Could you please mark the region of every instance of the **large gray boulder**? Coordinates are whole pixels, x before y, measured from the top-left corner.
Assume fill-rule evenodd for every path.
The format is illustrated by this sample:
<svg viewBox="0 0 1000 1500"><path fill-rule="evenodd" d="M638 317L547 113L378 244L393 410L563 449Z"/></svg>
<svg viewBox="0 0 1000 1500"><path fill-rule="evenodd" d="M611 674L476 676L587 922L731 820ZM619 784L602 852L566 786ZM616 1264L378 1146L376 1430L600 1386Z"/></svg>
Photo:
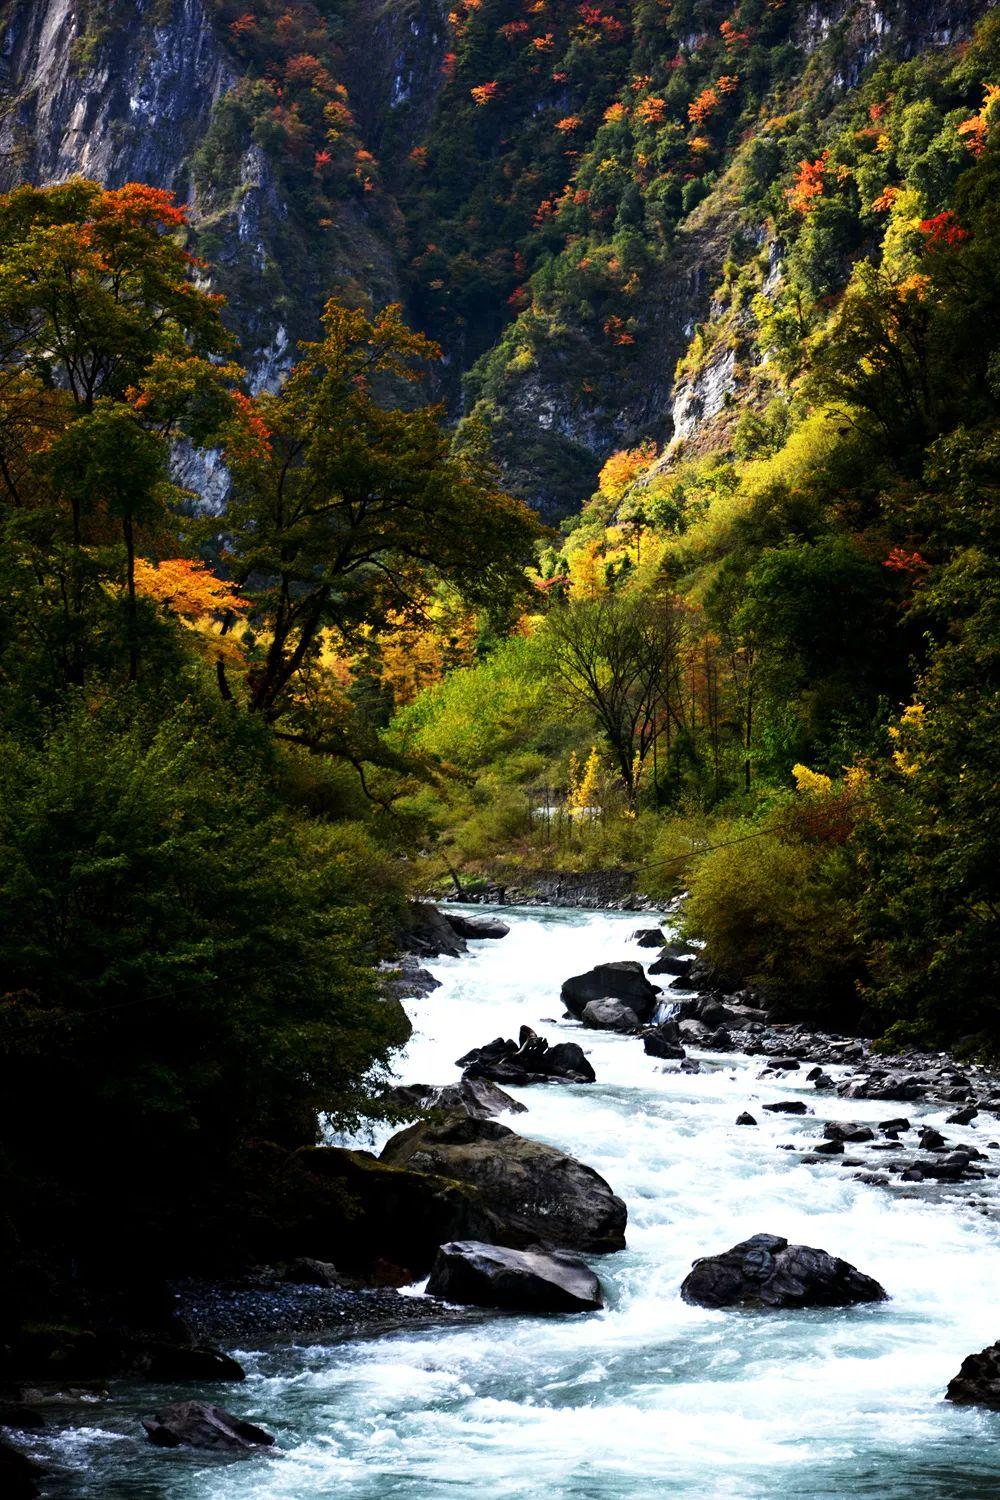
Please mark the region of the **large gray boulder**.
<svg viewBox="0 0 1000 1500"><path fill-rule="evenodd" d="M589 1002L583 1009L581 1017L584 1026L588 1028L610 1030L625 1033L635 1033L639 1028L639 1021L635 1012L621 1001L607 998Z"/></svg>
<svg viewBox="0 0 1000 1500"><path fill-rule="evenodd" d="M601 1308L605 1304L598 1278L580 1257L564 1251L514 1250L475 1241L456 1241L441 1246L434 1264L427 1289L430 1294L446 1301L525 1312L586 1312Z"/></svg>
<svg viewBox="0 0 1000 1500"><path fill-rule="evenodd" d="M964 1359L957 1376L952 1379L947 1388L946 1399L954 1403L979 1405L1000 1412L1000 1341Z"/></svg>
<svg viewBox="0 0 1000 1500"><path fill-rule="evenodd" d="M621 961L597 965L586 973L572 977L563 983L561 990L562 1001L571 1014L580 1017L588 1004L593 1000L612 999L619 1000L630 1008L642 1023L650 1019L656 1006L660 992L646 977L642 965L634 961Z"/></svg>
<svg viewBox="0 0 1000 1500"><path fill-rule="evenodd" d="M510 927L500 919L493 917L471 917L464 914L444 911L443 916L456 934L462 939L501 939L510 933Z"/></svg>
<svg viewBox="0 0 1000 1500"><path fill-rule="evenodd" d="M848 1263L820 1249L791 1244L783 1237L760 1233L721 1254L697 1260L681 1286L681 1295L686 1302L712 1308L739 1306L773 1309L850 1305L886 1300L887 1294L880 1284Z"/></svg>
<svg viewBox="0 0 1000 1500"><path fill-rule="evenodd" d="M500 1123L454 1116L440 1123L422 1122L396 1134L383 1149L381 1162L471 1185L506 1232L490 1238L508 1243L604 1252L622 1249L628 1210L599 1173L547 1144L524 1138Z"/></svg>
<svg viewBox="0 0 1000 1500"><path fill-rule="evenodd" d="M189 1446L205 1450L233 1452L272 1446L276 1439L267 1431L216 1406L196 1401L171 1404L158 1409L151 1417L142 1418L142 1424L152 1444L163 1447Z"/></svg>

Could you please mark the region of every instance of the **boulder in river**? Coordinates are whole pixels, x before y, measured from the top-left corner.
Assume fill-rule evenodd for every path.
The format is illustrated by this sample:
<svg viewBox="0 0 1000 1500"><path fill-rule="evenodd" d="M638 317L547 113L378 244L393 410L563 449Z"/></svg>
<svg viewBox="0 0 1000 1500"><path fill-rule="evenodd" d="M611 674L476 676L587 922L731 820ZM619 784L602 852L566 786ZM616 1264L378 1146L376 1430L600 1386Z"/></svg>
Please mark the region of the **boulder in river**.
<svg viewBox="0 0 1000 1500"><path fill-rule="evenodd" d="M336 1288L343 1286L343 1279L333 1263L310 1257L302 1256L294 1259L284 1267L282 1278L285 1282L296 1285Z"/></svg>
<svg viewBox="0 0 1000 1500"><path fill-rule="evenodd" d="M670 1060L680 1060L687 1056L681 1041L680 1029L676 1021L668 1019L647 1031L643 1037L644 1050L648 1055L658 1058Z"/></svg>
<svg viewBox="0 0 1000 1500"><path fill-rule="evenodd" d="M622 1001L606 998L592 1001L584 1007L581 1017L584 1026L588 1028L610 1030L625 1033L634 1033L640 1028L637 1014Z"/></svg>
<svg viewBox="0 0 1000 1500"><path fill-rule="evenodd" d="M763 1105L765 1112L795 1115L804 1115L812 1112L803 1100L787 1100Z"/></svg>
<svg viewBox="0 0 1000 1500"><path fill-rule="evenodd" d="M474 1241L458 1241L444 1244L438 1252L427 1288L429 1294L450 1302L528 1312L584 1312L600 1309L605 1304L598 1278L581 1258L568 1252L533 1249L519 1251Z"/></svg>
<svg viewBox="0 0 1000 1500"><path fill-rule="evenodd" d="M740 1126L756 1126L758 1122L748 1111L743 1111L737 1118L735 1123Z"/></svg>
<svg viewBox="0 0 1000 1500"><path fill-rule="evenodd" d="M400 1000L418 998L425 998L439 987L441 982L422 966L418 958L412 954L403 954L394 963L386 963L380 966L384 976L383 989L386 994Z"/></svg>
<svg viewBox="0 0 1000 1500"><path fill-rule="evenodd" d="M647 978L641 964L632 960L600 964L583 974L571 977L562 984L561 998L568 1011L579 1018L588 1002L609 998L619 1000L633 1010L640 1022L646 1022L652 1017L660 992Z"/></svg>
<svg viewBox="0 0 1000 1500"><path fill-rule="evenodd" d="M381 1161L418 1172L427 1172L473 1187L494 1216L508 1231L502 1236L469 1236L525 1246L532 1244L604 1252L623 1248L627 1209L598 1172L549 1145L522 1137L498 1122L453 1117L442 1123L423 1122L398 1133L384 1146Z"/></svg>
<svg viewBox="0 0 1000 1500"><path fill-rule="evenodd" d="M497 917L471 917L464 914L449 911L442 914L455 933L462 939L502 939L510 933L510 927Z"/></svg>
<svg viewBox="0 0 1000 1500"><path fill-rule="evenodd" d="M257 1150L256 1163L274 1209L255 1247L263 1257L288 1261L299 1254L336 1262L339 1271L367 1278L378 1261L388 1261L411 1273L404 1279L414 1280L428 1272L441 1242L468 1237L518 1245L527 1242L523 1226L508 1224L494 1214L484 1195L452 1174L444 1176L387 1163L368 1152L329 1146L319 1146L291 1152Z"/></svg>
<svg viewBox="0 0 1000 1500"><path fill-rule="evenodd" d="M664 947L654 962L646 968L649 975L666 975L670 977L680 977L687 974L694 960L692 955L678 955L670 947Z"/></svg>
<svg viewBox="0 0 1000 1500"><path fill-rule="evenodd" d="M402 1111L412 1111L414 1116L429 1110L470 1115L475 1118L492 1118L505 1112L516 1113L526 1112L527 1107L488 1079L464 1077L457 1083L434 1086L422 1084L400 1085L388 1089L383 1097Z"/></svg>
<svg viewBox="0 0 1000 1500"><path fill-rule="evenodd" d="M467 951L466 942L455 930L444 914L433 904L425 902L410 902L407 909L405 927L400 934L400 948L423 957L459 956Z"/></svg>
<svg viewBox="0 0 1000 1500"><path fill-rule="evenodd" d="M152 1416L141 1419L150 1442L157 1446L172 1448L184 1445L214 1451L238 1451L273 1446L275 1438L261 1427L235 1416L216 1406L196 1401L171 1404L158 1409Z"/></svg>
<svg viewBox="0 0 1000 1500"><path fill-rule="evenodd" d="M719 1255L697 1259L682 1285L680 1294L687 1303L713 1308L738 1306L774 1309L849 1305L886 1300L887 1294L880 1284L848 1263L820 1249L790 1243L783 1237L760 1233Z"/></svg>
<svg viewBox="0 0 1000 1500"><path fill-rule="evenodd" d="M40 1487L41 1473L33 1462L17 1448L0 1437L0 1492L6 1500L33 1500L41 1494Z"/></svg>
<svg viewBox="0 0 1000 1500"><path fill-rule="evenodd" d="M131 1341L125 1355L127 1373L131 1376L158 1383L195 1381L204 1382L242 1382L245 1378L245 1372L241 1365L230 1356L210 1346L155 1338L144 1338Z"/></svg>
<svg viewBox="0 0 1000 1500"><path fill-rule="evenodd" d="M857 1122L843 1121L828 1121L824 1127L823 1133L825 1138L831 1141L849 1142L853 1144L860 1144L874 1140L875 1136L874 1130L870 1127Z"/></svg>
<svg viewBox="0 0 1000 1500"><path fill-rule="evenodd" d="M465 1068L464 1077L468 1079L486 1079L497 1083L519 1086L556 1081L587 1083L595 1081L595 1073L579 1044L568 1042L551 1045L528 1026L522 1026L517 1042L501 1037L462 1056L455 1065Z"/></svg>
<svg viewBox="0 0 1000 1500"><path fill-rule="evenodd" d="M973 1404L1000 1411L1000 1340L979 1352L968 1356L963 1362L957 1375L952 1379L947 1388L946 1399L957 1404Z"/></svg>
<svg viewBox="0 0 1000 1500"><path fill-rule="evenodd" d="M714 1029L735 1024L738 1018L732 1010L712 997L705 996L681 1001L676 1008L676 1017L680 1020L697 1020L710 1029Z"/></svg>
<svg viewBox="0 0 1000 1500"><path fill-rule="evenodd" d="M636 929L631 935L630 940L635 942L641 947L662 947L664 943L664 935L662 929L657 927Z"/></svg>

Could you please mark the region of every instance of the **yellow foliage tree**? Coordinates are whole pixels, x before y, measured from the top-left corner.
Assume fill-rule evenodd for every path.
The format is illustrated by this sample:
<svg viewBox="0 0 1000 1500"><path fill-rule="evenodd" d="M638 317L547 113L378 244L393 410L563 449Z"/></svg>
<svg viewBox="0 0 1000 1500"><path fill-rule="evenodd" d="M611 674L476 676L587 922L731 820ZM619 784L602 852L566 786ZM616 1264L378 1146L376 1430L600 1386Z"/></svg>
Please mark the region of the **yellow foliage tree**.
<svg viewBox="0 0 1000 1500"><path fill-rule="evenodd" d="M571 756L567 802L571 814L584 814L593 819L600 815L600 806L603 778L600 756L596 745L594 745L581 772L579 771L575 753Z"/></svg>
<svg viewBox="0 0 1000 1500"><path fill-rule="evenodd" d="M618 450L606 461L600 473L598 483L600 492L614 500L620 499L643 471L656 459L658 450L655 442L647 441L633 449Z"/></svg>
<svg viewBox="0 0 1000 1500"><path fill-rule="evenodd" d="M792 767L792 772L798 791L817 797L823 797L830 793L832 786L832 780L829 776L812 770L803 764L799 763Z"/></svg>

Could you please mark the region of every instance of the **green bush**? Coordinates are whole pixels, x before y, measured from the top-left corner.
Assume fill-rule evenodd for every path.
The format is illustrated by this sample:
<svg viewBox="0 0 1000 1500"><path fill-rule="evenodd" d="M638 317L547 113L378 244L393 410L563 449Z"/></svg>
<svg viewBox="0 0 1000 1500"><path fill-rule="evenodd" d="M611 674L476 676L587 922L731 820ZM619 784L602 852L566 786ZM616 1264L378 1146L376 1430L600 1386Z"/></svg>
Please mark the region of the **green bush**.
<svg viewBox="0 0 1000 1500"><path fill-rule="evenodd" d="M776 835L755 837L752 825L736 823L728 830L731 842L702 857L692 872L685 921L689 934L705 940L708 959L734 982L754 988L778 1013L844 1029L858 1018L857 985L861 970L861 956L855 936L854 877L852 862L841 848L796 839L788 841Z"/></svg>

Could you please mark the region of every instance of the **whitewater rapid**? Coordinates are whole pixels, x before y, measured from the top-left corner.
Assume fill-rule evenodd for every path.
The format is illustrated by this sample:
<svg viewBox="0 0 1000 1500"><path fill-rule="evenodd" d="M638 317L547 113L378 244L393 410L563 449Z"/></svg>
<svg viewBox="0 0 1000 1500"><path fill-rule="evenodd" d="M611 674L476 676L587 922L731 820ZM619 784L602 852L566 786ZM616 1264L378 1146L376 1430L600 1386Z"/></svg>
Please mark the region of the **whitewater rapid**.
<svg viewBox="0 0 1000 1500"><path fill-rule="evenodd" d="M597 1072L596 1084L513 1089L529 1112L504 1119L517 1130L560 1147L600 1171L629 1207L626 1251L592 1259L609 1299L602 1314L555 1318L503 1316L355 1341L237 1352L250 1376L222 1399L278 1434L281 1455L219 1465L201 1455L144 1451L95 1411L93 1424L65 1438L102 1477L101 1488L71 1492L143 1500L433 1500L480 1495L523 1500L645 1500L665 1496L696 1500L878 1496L883 1500L977 1500L1000 1492L1000 1415L946 1404L941 1395L965 1355L1000 1337L1000 1235L996 1225L960 1205L933 1205L858 1183L836 1158L808 1166L781 1145L815 1135L824 1117L875 1121L903 1113L942 1125L946 1111L816 1096L803 1075L763 1082L760 1059L700 1054L703 1071L693 1076L645 1055L637 1039L587 1031L561 1019L560 982L600 961L651 956L629 940L636 916L522 909L503 913L512 930L501 942L472 941L468 956L431 962L442 988L407 1005L415 1031L398 1067L402 1081L435 1084L457 1079L456 1057L527 1022L550 1039L581 1039ZM694 1257L720 1251L761 1230L840 1254L886 1285L891 1302L852 1309L766 1314L695 1309L680 1302L678 1288ZM763 1102L804 1095L816 1116L790 1119L760 1113ZM991 1120L964 1136L984 1145L1000 1127ZM761 1121L757 1130L733 1123L746 1107Z"/></svg>

